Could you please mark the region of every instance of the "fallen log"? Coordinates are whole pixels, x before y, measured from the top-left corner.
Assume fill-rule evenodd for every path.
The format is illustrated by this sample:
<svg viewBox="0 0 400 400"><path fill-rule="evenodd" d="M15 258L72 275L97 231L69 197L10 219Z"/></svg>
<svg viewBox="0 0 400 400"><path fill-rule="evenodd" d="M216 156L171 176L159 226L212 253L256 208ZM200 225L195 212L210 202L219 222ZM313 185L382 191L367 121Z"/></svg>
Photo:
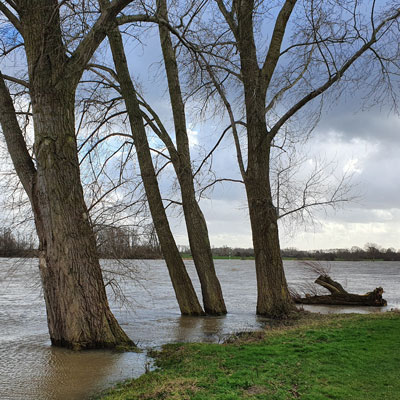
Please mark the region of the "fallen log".
<svg viewBox="0 0 400 400"><path fill-rule="evenodd" d="M341 284L333 280L328 275L320 275L314 282L325 288L332 294L328 295L317 295L313 296L306 294L304 298L297 295L293 297L294 303L307 304L336 305L369 306L373 306L377 307L386 306L387 302L382 298L383 290L380 286L373 291L362 295L349 293L343 288Z"/></svg>

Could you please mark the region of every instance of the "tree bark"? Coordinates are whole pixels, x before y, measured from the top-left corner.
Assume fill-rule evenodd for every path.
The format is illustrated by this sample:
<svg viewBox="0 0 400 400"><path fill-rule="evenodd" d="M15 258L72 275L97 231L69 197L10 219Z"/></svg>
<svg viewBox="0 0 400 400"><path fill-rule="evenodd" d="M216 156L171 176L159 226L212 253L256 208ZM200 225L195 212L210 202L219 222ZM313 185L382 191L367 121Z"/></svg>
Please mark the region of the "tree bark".
<svg viewBox="0 0 400 400"><path fill-rule="evenodd" d="M286 317L293 307L284 272L280 249L276 209L273 204L270 183L270 159L271 143L267 137L268 132L265 114L267 82L271 76L265 76L264 70L259 67L254 39L253 24L254 1L247 0L240 3L238 11L238 22L236 34L240 56L241 68L245 102L248 145L248 159L247 170L243 177L247 195L255 257L258 295L257 300L257 314L278 318Z"/></svg>
<svg viewBox="0 0 400 400"><path fill-rule="evenodd" d="M42 0L34 3L21 1L19 5L20 19L28 64L29 85L33 114L35 140L34 147L36 169L27 151L11 99L3 81L0 86L0 120L14 166L29 197L33 211L40 245L40 272L46 306L49 332L52 344L74 349L101 348L133 344L118 324L109 308L96 249L94 234L90 225L81 185L74 122L74 106L75 86L71 82L78 82L82 72L79 68L72 77L63 76L68 62L61 34L58 2L54 0Z"/></svg>
<svg viewBox="0 0 400 400"><path fill-rule="evenodd" d="M272 201L269 177L269 149L265 146L257 147L254 140L255 134L250 133L252 128L261 133L266 126L262 127L263 120L258 126L248 117L249 145L252 149L251 155L249 151L247 172L244 180L248 202L254 250L257 282L257 314L277 318L281 318L287 316L293 307L284 272L280 249L276 208Z"/></svg>
<svg viewBox="0 0 400 400"><path fill-rule="evenodd" d="M132 134L137 153L138 160L149 206L162 251L166 262L177 300L182 314L187 315L202 315L203 311L199 302L172 234L162 200L148 142L146 133L140 108L133 83L130 76L122 41L121 35L117 27L109 31L108 36L119 81L121 93L124 99L131 126Z"/></svg>
<svg viewBox="0 0 400 400"><path fill-rule="evenodd" d="M203 214L195 197L195 193L193 183L193 177L191 168L185 172L179 169L178 178L181 189L183 209L187 228L191 252L201 286L204 309L207 314L212 315L223 315L227 313L220 283L216 274L211 249L206 222Z"/></svg>
<svg viewBox="0 0 400 400"><path fill-rule="evenodd" d="M95 240L90 224L81 186L74 133L74 97L63 91L59 93L48 93L44 96L32 96L32 104L34 116L35 137L35 152L37 164L37 172L33 194L33 202L37 230L40 242L40 269L46 304L49 329L52 344L74 348L112 347L118 344L131 343L119 326L109 309L97 254Z"/></svg>
<svg viewBox="0 0 400 400"><path fill-rule="evenodd" d="M159 34L167 77L174 122L177 148L170 149L172 162L177 175L181 190L182 203L191 251L194 262L201 285L205 313L212 315L226 314L226 308L219 280L216 274L211 249L206 221L198 203L196 199L193 178L184 104L182 97L176 58L168 28L163 25L159 24ZM158 14L168 22L167 6L166 0L158 0Z"/></svg>

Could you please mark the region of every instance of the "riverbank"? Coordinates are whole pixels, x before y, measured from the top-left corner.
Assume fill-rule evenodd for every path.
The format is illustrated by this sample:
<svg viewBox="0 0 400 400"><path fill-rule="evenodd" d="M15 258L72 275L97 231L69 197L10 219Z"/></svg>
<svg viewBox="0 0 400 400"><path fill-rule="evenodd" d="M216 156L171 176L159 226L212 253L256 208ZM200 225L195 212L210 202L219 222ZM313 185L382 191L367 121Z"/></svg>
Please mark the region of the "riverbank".
<svg viewBox="0 0 400 400"><path fill-rule="evenodd" d="M399 399L400 387L398 376L400 365L400 312L388 312L381 314L357 315L328 315L301 313L293 320L270 327L262 332L248 333L233 337L224 344L176 344L164 346L162 351L155 354L156 363L159 369L120 385L98 398L103 400L142 399L206 400L215 399L223 400L246 399L363 399Z"/></svg>

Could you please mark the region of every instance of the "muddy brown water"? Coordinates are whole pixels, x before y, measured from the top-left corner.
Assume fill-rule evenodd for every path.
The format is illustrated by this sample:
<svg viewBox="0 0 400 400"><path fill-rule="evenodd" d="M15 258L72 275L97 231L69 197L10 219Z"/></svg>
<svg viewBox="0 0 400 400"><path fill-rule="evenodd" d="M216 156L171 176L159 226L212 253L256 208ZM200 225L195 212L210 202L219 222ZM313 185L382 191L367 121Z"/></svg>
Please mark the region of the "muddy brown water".
<svg viewBox="0 0 400 400"><path fill-rule="evenodd" d="M37 272L37 260L0 259L0 400L80 400L85 399L121 380L138 376L145 371L145 365L150 362L145 353L117 353L110 351L90 351L79 353L51 347L47 333L45 309ZM229 314L223 317L182 317L179 313L164 261L129 261L128 265L137 269L137 277L134 281L126 279L120 282L126 296L126 302L122 305L110 296L110 302L114 313L129 336L142 348L158 347L165 343L194 341L219 342L232 332L261 329L267 320L254 315L256 303L256 289L254 261L230 260L218 260L215 265L221 282ZM357 293L364 293L380 286L384 287L388 306L382 309L317 306L307 306L308 309L318 312L378 312L393 308L400 308L400 262L333 262L331 266L330 276L342 283L347 290ZM297 289L317 276L295 261L285 261L285 268L289 285ZM185 262L199 294L199 288L192 261ZM120 270L121 266L116 261L108 261L103 263L107 269Z"/></svg>

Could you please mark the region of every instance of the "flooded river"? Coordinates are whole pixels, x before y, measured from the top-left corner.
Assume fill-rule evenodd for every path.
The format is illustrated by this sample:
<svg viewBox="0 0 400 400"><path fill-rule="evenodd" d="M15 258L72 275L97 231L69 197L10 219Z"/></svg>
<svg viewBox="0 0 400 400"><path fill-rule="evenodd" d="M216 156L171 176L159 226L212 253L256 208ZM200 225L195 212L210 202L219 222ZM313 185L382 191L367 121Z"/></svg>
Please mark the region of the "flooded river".
<svg viewBox="0 0 400 400"><path fill-rule="evenodd" d="M148 360L145 353L117 353L109 351L91 351L78 353L51 347L47 331L45 309L37 272L37 260L0 259L0 400L82 400L120 380L138 376L143 373ZM255 316L256 292L254 261L222 260L216 262L217 273L220 279L229 313L226 317L181 317L179 311L164 262L160 261L129 261L129 265L137 268L137 278L133 281L128 279L120 282L126 298L123 304L110 297L111 306L118 320L126 332L141 348L158 347L167 342L188 341L220 341L231 332L260 329L265 323L265 319ZM388 306L381 309L307 306L311 310L321 312L377 312L400 307L400 262L335 262L330 264L332 278L341 282L349 292L364 293L380 285L384 288ZM299 289L304 283L315 279L316 275L295 261L286 261L285 268L289 285ZM186 261L187 267L199 294L199 287L192 261ZM108 261L104 263L107 269L120 269L119 263Z"/></svg>

